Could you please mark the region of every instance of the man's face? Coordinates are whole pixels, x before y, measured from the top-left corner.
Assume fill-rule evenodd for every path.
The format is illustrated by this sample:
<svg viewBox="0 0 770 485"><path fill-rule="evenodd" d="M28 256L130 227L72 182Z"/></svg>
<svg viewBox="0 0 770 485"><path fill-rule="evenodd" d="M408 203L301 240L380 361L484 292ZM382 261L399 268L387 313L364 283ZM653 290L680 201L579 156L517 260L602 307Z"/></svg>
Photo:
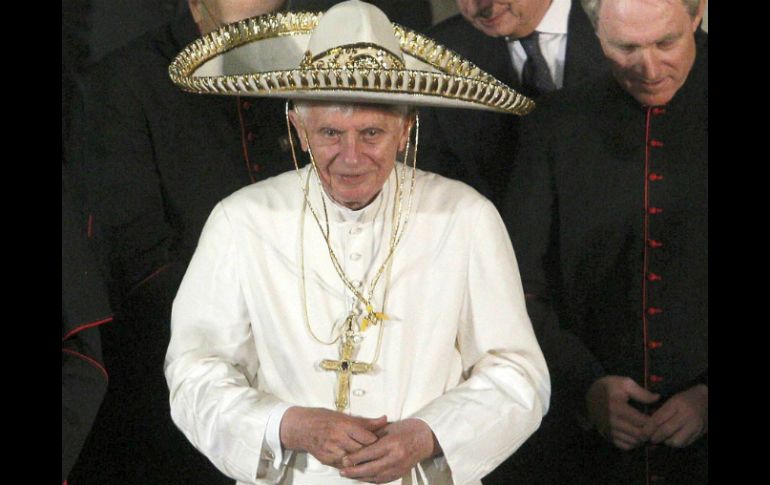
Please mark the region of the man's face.
<svg viewBox="0 0 770 485"><path fill-rule="evenodd" d="M313 105L304 108L301 116L295 111L290 112L290 119L296 130L304 151L308 151L308 141L312 151L321 181L328 195L337 202L351 209L357 210L369 204L380 191L393 169L398 152L405 149L411 123L402 115L376 107L366 106L342 107L330 105Z"/></svg>
<svg viewBox="0 0 770 485"><path fill-rule="evenodd" d="M208 33L224 25L251 17L277 11L284 4L285 0L187 0L194 19L202 34Z"/></svg>
<svg viewBox="0 0 770 485"><path fill-rule="evenodd" d="M693 64L696 52L694 33L699 26L703 10L703 2L694 18L690 16L681 0L604 0L598 14L597 33L605 56L609 59L614 76L624 89L643 105L662 105L670 101L685 81Z"/></svg>
<svg viewBox="0 0 770 485"><path fill-rule="evenodd" d="M462 15L478 29L487 35L493 37L508 36L517 39L531 34L540 22L551 4L551 0L457 0L458 7Z"/></svg>

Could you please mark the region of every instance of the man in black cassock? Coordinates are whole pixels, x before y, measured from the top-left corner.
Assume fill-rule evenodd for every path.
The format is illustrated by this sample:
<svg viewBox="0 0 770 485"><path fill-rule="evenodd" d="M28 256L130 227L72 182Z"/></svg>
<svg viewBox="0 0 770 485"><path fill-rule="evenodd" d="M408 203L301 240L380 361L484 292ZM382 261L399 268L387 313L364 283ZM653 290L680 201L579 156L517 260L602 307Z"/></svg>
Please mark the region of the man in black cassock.
<svg viewBox="0 0 770 485"><path fill-rule="evenodd" d="M586 462L582 483L707 483L708 438L708 240L708 66L707 35L699 30L704 0L583 0L613 72L584 85L541 98L538 108L524 123L520 153L502 212L517 252L530 314L553 376L552 413L569 403L576 417L584 419Z"/></svg>
<svg viewBox="0 0 770 485"><path fill-rule="evenodd" d="M62 481L66 480L77 460L92 426L107 389L108 377L102 357L99 327L111 321L112 314L107 297L107 293L88 244L84 220L79 210L77 202L70 189L63 182L62 187Z"/></svg>
<svg viewBox="0 0 770 485"><path fill-rule="evenodd" d="M223 98L184 93L174 86L167 74L170 61L184 46L220 25L282 7L282 0L190 0L171 23L149 32L107 56L85 75L85 141L78 159L70 160L80 177L87 200L91 230L102 260L116 321L101 333L105 362L111 373L110 387L88 444L70 478L75 483L104 483L223 484L229 482L193 448L171 422L162 367L168 341L171 304L209 212L220 199L246 185L285 171L287 167L274 161L287 159L283 101L260 98Z"/></svg>

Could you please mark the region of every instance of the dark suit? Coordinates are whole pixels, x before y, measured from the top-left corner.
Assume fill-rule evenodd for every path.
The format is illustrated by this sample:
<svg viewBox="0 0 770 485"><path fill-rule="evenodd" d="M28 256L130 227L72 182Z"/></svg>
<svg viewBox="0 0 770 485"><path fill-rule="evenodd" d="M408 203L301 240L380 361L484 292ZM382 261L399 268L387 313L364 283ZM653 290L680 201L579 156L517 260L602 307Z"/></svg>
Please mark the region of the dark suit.
<svg viewBox="0 0 770 485"><path fill-rule="evenodd" d="M420 108L420 150L418 162L422 168L468 183L494 202L499 207L514 160L514 153L517 145L519 117L476 110ZM438 42L464 56L479 67L516 89L519 83L505 39L489 37L474 27L460 15L456 15L433 27L427 34ZM587 17L580 6L580 1L574 0L570 11L563 83L565 87L573 86L603 71L606 63L597 39Z"/></svg>
<svg viewBox="0 0 770 485"><path fill-rule="evenodd" d="M204 484L231 483L193 447L171 421L163 365L170 336L170 306L209 213L218 201L245 185L293 168L288 151L282 101L184 93L169 80L168 66L173 57L200 34L187 8L171 23L146 34L112 54L88 73L85 84L85 143L80 160L73 160L84 186L91 217L91 231L100 249L116 314L114 323L103 330L104 361L111 370L110 386L91 438L98 453L82 456L72 476L82 483Z"/></svg>
<svg viewBox="0 0 770 485"><path fill-rule="evenodd" d="M522 150L513 173L503 213L517 255L529 312L552 375L560 379L554 383L555 405L561 407L571 395L571 407L577 414L584 409L585 395L592 381L604 375L627 376L662 397L655 405L638 407L650 415L668 398L699 383L708 384L708 65L707 34L697 33L697 57L685 84L664 107L643 107L608 74L575 89L567 89L542 97L541 109L522 123ZM581 481L577 474L570 483L640 484L644 483L707 484L707 436L680 450L663 445L643 446L630 452L622 452L591 431L586 433L583 446L572 453L587 452Z"/></svg>

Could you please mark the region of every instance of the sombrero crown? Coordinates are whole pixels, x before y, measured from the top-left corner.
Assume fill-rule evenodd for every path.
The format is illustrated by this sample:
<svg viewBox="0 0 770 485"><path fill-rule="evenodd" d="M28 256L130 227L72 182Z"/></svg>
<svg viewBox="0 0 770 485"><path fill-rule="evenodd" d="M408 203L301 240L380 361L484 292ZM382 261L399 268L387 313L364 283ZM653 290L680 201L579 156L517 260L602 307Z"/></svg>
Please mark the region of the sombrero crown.
<svg viewBox="0 0 770 485"><path fill-rule="evenodd" d="M298 12L263 15L227 25L195 41L178 54L169 67L170 76L174 83L190 92L304 99L482 109L522 115L532 110L534 102L512 89L459 55L425 36L390 21L378 7L356 0L336 4L325 13Z"/></svg>

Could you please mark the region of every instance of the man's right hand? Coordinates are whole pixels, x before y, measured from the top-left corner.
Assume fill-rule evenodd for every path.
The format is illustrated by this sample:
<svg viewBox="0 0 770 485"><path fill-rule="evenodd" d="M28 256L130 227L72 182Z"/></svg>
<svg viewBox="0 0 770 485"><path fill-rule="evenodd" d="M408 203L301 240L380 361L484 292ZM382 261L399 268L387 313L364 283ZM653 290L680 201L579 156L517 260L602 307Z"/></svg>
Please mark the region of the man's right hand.
<svg viewBox="0 0 770 485"><path fill-rule="evenodd" d="M295 406L288 409L283 416L280 426L280 437L283 448L308 452L322 463L331 466L341 468L343 457L377 441L378 437L376 432L388 424L386 416L373 419L346 415L339 412L321 408L312 408Z"/></svg>
<svg viewBox="0 0 770 485"><path fill-rule="evenodd" d="M622 450L630 450L647 441L649 437L644 428L651 418L628 404L631 399L646 404L652 404L661 397L639 386L632 378L620 376L605 376L595 381L591 386L586 396L586 401L589 418L602 436Z"/></svg>

